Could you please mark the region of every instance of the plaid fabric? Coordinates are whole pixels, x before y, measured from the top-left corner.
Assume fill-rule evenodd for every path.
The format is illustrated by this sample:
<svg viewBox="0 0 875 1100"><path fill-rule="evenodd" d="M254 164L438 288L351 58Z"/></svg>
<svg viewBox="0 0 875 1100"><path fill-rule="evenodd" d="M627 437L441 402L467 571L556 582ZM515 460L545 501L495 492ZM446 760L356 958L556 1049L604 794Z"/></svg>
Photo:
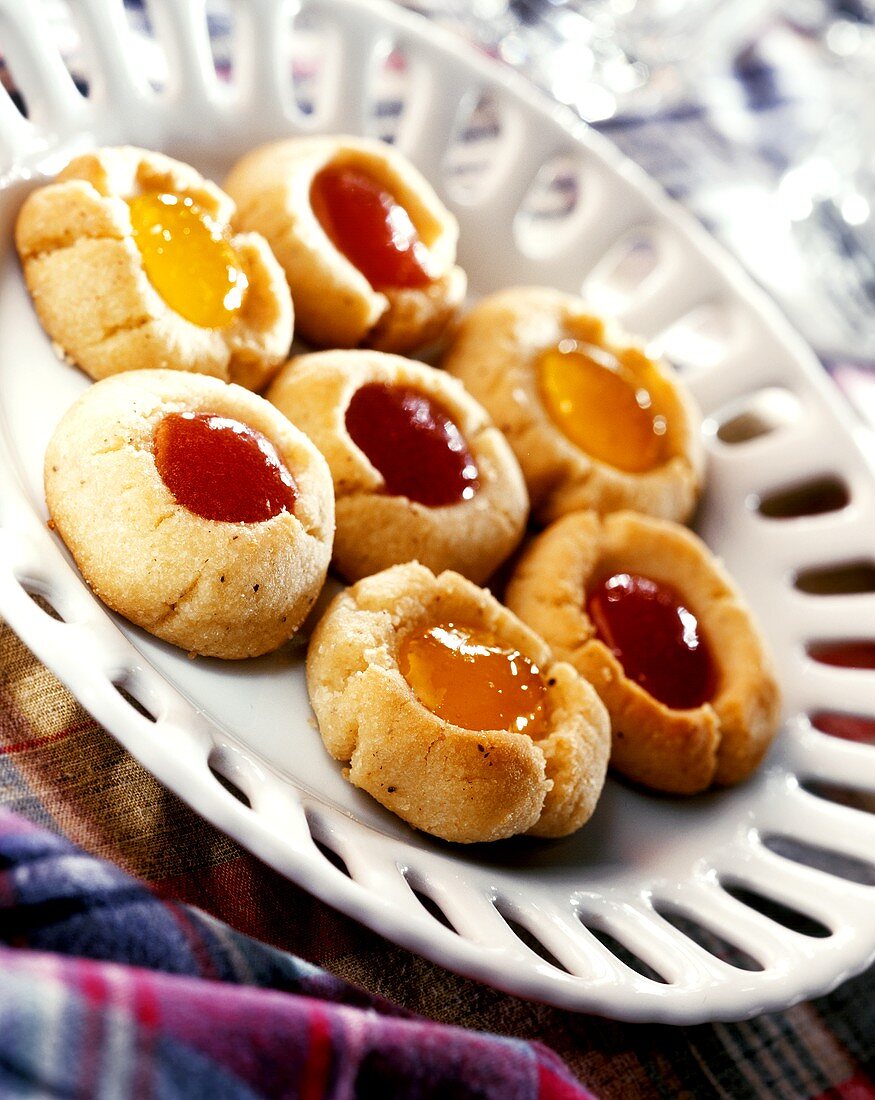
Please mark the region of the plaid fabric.
<svg viewBox="0 0 875 1100"><path fill-rule="evenodd" d="M0 945L0 964L0 1090L4 1095L178 1097L284 1095L316 1098L326 1096L419 1096L500 1097L507 1100L586 1100L555 1055L538 1045L466 1031L414 1017L300 960L242 936L195 909L160 900L137 881L18 816L0 811Z"/></svg>
<svg viewBox="0 0 875 1100"><path fill-rule="evenodd" d="M828 997L743 1024L677 1028L621 1024L524 1002L448 972L391 944L315 900L238 848L168 793L103 731L8 629L0 626L0 804L146 881L168 903L157 907L143 888L111 868L74 854L45 831L26 830L10 817L0 817L0 942L25 945L41 953L3 951L0 987L0 1092L14 1093L14 1078L1 1076L10 1056L35 1056L22 1073L49 1072L33 1052L49 1050L50 1035L73 1051L80 1036L99 1033L100 1006L112 1004L128 1014L123 1046L128 1075L145 1074L144 1059L164 1057L156 1036L172 1039L171 1013L147 1036L135 1008L144 987L161 1003L190 995L193 1007L202 1004L194 976L319 998L319 1012L332 1019L332 1001L389 1013L380 997L433 1021L543 1043L557 1052L585 1085L605 1100L702 1097L855 1100L875 1096L875 970L845 984ZM563 1096L563 1074L543 1049L516 1046L501 1047L501 1058L543 1068L542 1096ZM257 1039L247 1022L255 994L247 989L240 999L242 1023L222 1014L215 1034L232 1035L234 1050ZM205 1024L205 1032L187 1036L191 1047L217 1059L208 1069L235 1079L238 1068L222 1045L201 1047L214 1032ZM241 1077L256 1094L294 1094L303 1053L283 1079ZM275 991L268 998L269 1033L303 1026L298 1002L284 1009ZM159 968L177 977L146 979L141 971L52 959L46 951ZM362 1096L426 1096L412 1077ZM272 1045L265 1039L263 1074L276 1070ZM243 938L239 932L295 953L297 960ZM70 1079L63 1080L64 1095L92 1095ZM412 1044L445 1033L406 1031ZM178 1079L167 1076L154 1087L171 1093ZM231 927L217 924L187 905L195 905ZM300 962L300 957L333 973L332 978ZM222 1013L232 1012L228 991L221 997ZM36 1078L45 1092L58 1081ZM112 1096L113 1079L100 1081ZM204 1019L217 998L207 998ZM380 1045L377 1025L369 1040ZM472 1083L461 1075L453 1087Z"/></svg>
<svg viewBox="0 0 875 1100"><path fill-rule="evenodd" d="M312 898L241 850L168 793L93 722L9 631L0 626L0 804L45 830L36 833L9 816L0 819L0 943L0 1075L0 1093L16 1095L324 1095L338 1095L363 1064L358 1096L423 1096L490 1095L575 1096L561 1068L544 1049L469 1035L404 1016L413 1012L439 1023L549 1044L586 1086L605 1098L822 1098L856 1100L875 1096L875 970L846 983L830 996L743 1024L680 1029L619 1024L524 1002L449 973L392 945ZM810 137L807 108L812 92L794 60L792 43L780 25L739 59L730 93L734 104L686 102L647 117L618 116L601 124L611 137L696 213L769 284L747 230L746 214L766 207L782 171ZM870 369L849 351L829 360L833 375L859 409L875 425L875 386ZM424 9L496 53L487 25L448 1L427 0ZM514 6L530 33L548 25L551 10L583 5L520 2ZM211 7L217 70L226 72L227 18ZM164 904L115 870L69 850L59 836L148 883ZM470 127L468 157L476 160L478 141L490 139L491 120L485 110ZM147 28L142 6L127 0L134 28ZM512 1070L488 1082L471 1076L505 1064ZM807 334L824 353L836 351L813 327ZM307 88L306 57L299 56L299 87ZM388 102L380 118L389 131L395 116ZM368 1077L375 1066L395 1079ZM550 201L563 202L561 181ZM535 76L524 56L518 66Z"/></svg>

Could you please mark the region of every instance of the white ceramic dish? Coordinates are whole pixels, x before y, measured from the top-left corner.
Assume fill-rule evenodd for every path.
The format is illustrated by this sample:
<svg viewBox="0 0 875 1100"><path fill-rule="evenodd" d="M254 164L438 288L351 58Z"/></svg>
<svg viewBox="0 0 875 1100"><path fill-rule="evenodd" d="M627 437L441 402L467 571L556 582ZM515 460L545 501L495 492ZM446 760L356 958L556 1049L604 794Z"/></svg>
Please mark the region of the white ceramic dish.
<svg viewBox="0 0 875 1100"><path fill-rule="evenodd" d="M32 114L28 122L0 95L0 143L5 157L0 225L0 611L36 653L147 768L211 821L276 869L388 937L453 969L525 997L631 1020L687 1023L749 1016L829 989L875 956L875 820L803 789L815 781L875 792L875 749L826 737L808 719L817 710L875 714L875 673L826 667L805 655L810 641L866 637L875 611L874 595L814 596L793 586L797 570L872 559L875 487L840 400L807 349L710 240L613 149L514 79L461 48L428 24L364 0L313 1L305 9L322 24L328 59L319 113L300 117L289 84L285 5L264 0L237 5L233 85L218 87L198 4L166 0L151 7L168 48L170 83L159 97L142 85L125 54L125 22L114 0L77 3L91 57L92 95L81 99L39 25L34 5L0 0L0 36ZM442 164L462 107L487 88L503 123L487 186L476 195L448 195L461 223L462 259L478 292L512 283L535 282L607 295L628 327L657 338L681 364L706 413L711 477L698 528L735 574L757 611L779 659L788 718L761 774L742 788L688 800L655 798L610 781L593 822L567 840L455 848L414 832L344 782L310 724L299 644L264 659L231 664L189 658L114 619L91 596L45 524L41 474L43 448L59 416L88 381L56 359L30 308L11 245L11 224L24 192L86 144L129 142L166 150L220 175L235 156L261 139L306 128L357 132L367 123L371 61L391 42L406 54L409 93L400 142L440 189L448 190ZM564 154L580 173L582 198L560 232L533 239L516 214L532 180L553 154ZM850 503L828 514L776 521L759 510L768 495L825 474L846 485ZM679 913L746 951L763 969L747 972L718 959L664 916ZM740 887L816 919L829 934L818 937L789 930L728 892ZM605 276L605 254L621 255L646 237L653 268L643 281ZM823 871L777 853L777 837L833 852ZM716 430L741 412L754 413L764 434L730 445ZM659 973L663 982L644 977L616 957L617 942ZM844 856L863 863L859 882L834 874ZM210 768L228 777L252 803L248 807L219 784ZM52 619L30 597L44 595L61 617ZM137 699L152 717L141 714L116 687ZM342 858L346 873L324 854L326 847Z"/></svg>

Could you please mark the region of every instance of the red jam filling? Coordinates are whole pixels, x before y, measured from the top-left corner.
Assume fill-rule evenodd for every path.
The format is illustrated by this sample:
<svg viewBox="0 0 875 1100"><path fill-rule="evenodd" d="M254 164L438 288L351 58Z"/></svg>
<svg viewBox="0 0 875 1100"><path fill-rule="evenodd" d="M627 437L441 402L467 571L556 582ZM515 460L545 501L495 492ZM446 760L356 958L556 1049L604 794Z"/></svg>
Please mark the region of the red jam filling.
<svg viewBox="0 0 875 1100"><path fill-rule="evenodd" d="M700 706L713 697L716 681L714 666L708 646L701 634L696 616L683 605L677 592L668 586L636 574L618 573L601 582L588 596L587 610L599 637L622 664L626 676L667 706L676 709L688 709Z"/></svg>
<svg viewBox="0 0 875 1100"><path fill-rule="evenodd" d="M371 382L358 389L353 395L346 412L345 422L348 434L384 479L387 494L403 496L424 505L434 507L453 504L472 498L478 486L478 471L464 438L453 420L430 398L410 388Z"/></svg>
<svg viewBox="0 0 875 1100"><path fill-rule="evenodd" d="M316 175L311 186L310 199L314 214L332 243L364 276L375 290L423 287L433 281L429 269L430 255L407 211L384 186L360 168L330 164Z"/></svg>
<svg viewBox="0 0 875 1100"><path fill-rule="evenodd" d="M205 519L227 522L250 523L262 522L284 512L293 512L297 494L294 480L271 442L259 432L234 419L203 413L172 413L161 419L154 432L154 457L159 474L178 503Z"/></svg>

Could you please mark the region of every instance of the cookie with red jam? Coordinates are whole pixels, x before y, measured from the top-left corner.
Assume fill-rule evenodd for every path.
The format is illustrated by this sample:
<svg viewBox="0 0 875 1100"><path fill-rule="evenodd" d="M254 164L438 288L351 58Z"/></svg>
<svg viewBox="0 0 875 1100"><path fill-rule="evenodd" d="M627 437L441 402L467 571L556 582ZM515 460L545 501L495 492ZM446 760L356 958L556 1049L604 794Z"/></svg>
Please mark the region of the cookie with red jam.
<svg viewBox="0 0 875 1100"><path fill-rule="evenodd" d="M406 354L440 339L451 324L465 295L467 278L456 262L457 223L426 180L400 152L383 142L348 136L323 136L288 139L262 146L241 158L223 184L237 205L236 227L261 234L269 241L284 270L294 299L298 334L318 348L365 347Z"/></svg>
<svg viewBox="0 0 875 1100"><path fill-rule="evenodd" d="M331 553L334 518L332 480L324 460L310 441L267 401L240 387L211 378L172 371L139 371L99 381L72 406L53 433L45 458L45 492L53 527L65 542L87 583L105 604L141 628L192 653L232 659L258 655L275 649L294 634L322 589Z"/></svg>
<svg viewBox="0 0 875 1100"><path fill-rule="evenodd" d="M667 792L691 793L744 781L756 770L779 726L780 694L772 660L756 622L731 578L696 535L679 525L624 511L601 517L592 511L565 516L537 537L520 560L507 589L506 603L521 619L544 637L559 659L568 661L595 686L611 717L613 740L611 764L619 773L650 787Z"/></svg>
<svg viewBox="0 0 875 1100"><path fill-rule="evenodd" d="M334 480L337 518L333 563L343 576L353 581L395 564L417 560L436 571L451 569L481 583L513 552L523 533L528 512L528 498L519 465L506 441L483 409L456 380L436 369L398 356L367 350L335 350L295 357L282 369L265 396L311 438L327 460Z"/></svg>

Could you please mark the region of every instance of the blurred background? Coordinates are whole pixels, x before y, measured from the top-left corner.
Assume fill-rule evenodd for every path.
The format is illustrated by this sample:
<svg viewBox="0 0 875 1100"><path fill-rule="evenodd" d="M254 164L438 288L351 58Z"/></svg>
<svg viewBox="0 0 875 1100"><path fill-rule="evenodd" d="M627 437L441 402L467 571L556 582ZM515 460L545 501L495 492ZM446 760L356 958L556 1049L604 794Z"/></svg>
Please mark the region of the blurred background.
<svg viewBox="0 0 875 1100"><path fill-rule="evenodd" d="M869 425L875 422L875 0L402 0L404 6L423 14L519 72L613 140L709 228L773 296L812 345ZM319 82L321 44L318 25L295 20L292 4L289 24L296 37L293 80L300 107L306 111ZM87 85L87 66L76 27L75 0L27 0L43 4L77 82ZM236 0L205 0L217 73L230 80ZM157 89L166 78L162 51L154 40L148 1L124 0L132 32L139 38L149 79ZM387 56L374 131L391 141L403 94L404 57ZM464 171L476 168L478 151L492 136L497 122L484 101L468 123ZM573 202L574 179L557 174L543 200L542 215Z"/></svg>

